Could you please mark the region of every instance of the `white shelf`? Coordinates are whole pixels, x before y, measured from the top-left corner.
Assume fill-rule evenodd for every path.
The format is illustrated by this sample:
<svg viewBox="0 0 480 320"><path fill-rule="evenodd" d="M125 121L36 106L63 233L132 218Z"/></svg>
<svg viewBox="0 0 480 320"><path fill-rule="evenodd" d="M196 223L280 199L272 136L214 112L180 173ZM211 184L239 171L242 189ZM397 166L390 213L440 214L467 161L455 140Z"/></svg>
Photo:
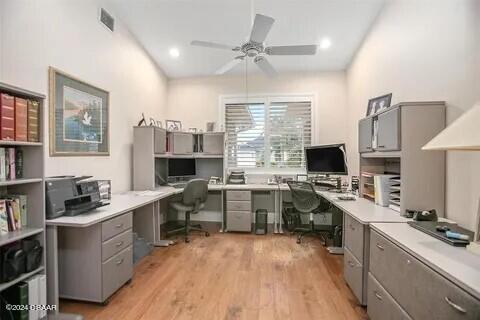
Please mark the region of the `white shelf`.
<svg viewBox="0 0 480 320"><path fill-rule="evenodd" d="M0 140L0 146L43 146L43 143L41 142L37 142L19 141L15 141L9 140L11 141L4 140Z"/></svg>
<svg viewBox="0 0 480 320"><path fill-rule="evenodd" d="M25 227L21 229L16 231L12 231L5 234L1 234L0 237L0 246L6 245L6 244L26 238L40 233L43 232L43 228L33 228Z"/></svg>
<svg viewBox="0 0 480 320"><path fill-rule="evenodd" d="M41 178L25 178L21 179L17 179L0 181L0 186L6 186L15 185L26 184L42 182L44 180Z"/></svg>
<svg viewBox="0 0 480 320"><path fill-rule="evenodd" d="M44 270L44 267L42 266L33 271L28 273L25 273L21 275L15 279L9 282L4 283L0 283L0 292L22 281L27 279L32 276Z"/></svg>

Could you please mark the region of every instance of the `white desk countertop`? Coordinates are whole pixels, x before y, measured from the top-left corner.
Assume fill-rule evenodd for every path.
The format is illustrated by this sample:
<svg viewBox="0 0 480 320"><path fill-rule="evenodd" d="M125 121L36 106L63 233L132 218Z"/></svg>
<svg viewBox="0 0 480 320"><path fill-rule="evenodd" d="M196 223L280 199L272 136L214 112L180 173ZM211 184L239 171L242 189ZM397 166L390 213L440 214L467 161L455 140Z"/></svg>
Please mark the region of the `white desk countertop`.
<svg viewBox="0 0 480 320"><path fill-rule="evenodd" d="M464 248L452 246L409 226L408 224L400 223L372 223L371 228L387 238L428 266L452 281L478 299L480 299L480 256L474 254L468 251Z"/></svg>

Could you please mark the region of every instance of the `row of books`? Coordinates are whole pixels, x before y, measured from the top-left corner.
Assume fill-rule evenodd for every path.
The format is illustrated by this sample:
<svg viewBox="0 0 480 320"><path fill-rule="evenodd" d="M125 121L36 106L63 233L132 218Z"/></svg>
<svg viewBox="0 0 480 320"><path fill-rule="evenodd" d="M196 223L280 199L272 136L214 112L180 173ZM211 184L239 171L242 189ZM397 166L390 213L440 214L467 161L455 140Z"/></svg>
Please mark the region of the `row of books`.
<svg viewBox="0 0 480 320"><path fill-rule="evenodd" d="M27 195L7 195L4 199L0 199L0 234L5 234L9 232L20 230L27 225Z"/></svg>
<svg viewBox="0 0 480 320"><path fill-rule="evenodd" d="M42 274L39 275L36 275L7 289L0 293L2 299L1 300L0 319L38 320L47 317L47 293L46 276ZM25 308L25 310L7 310L6 305L13 305L32 306L32 308Z"/></svg>
<svg viewBox="0 0 480 320"><path fill-rule="evenodd" d="M0 140L11 141L9 140L37 142L39 141L39 102L37 101L24 99L20 97L13 96L5 93L0 93Z"/></svg>
<svg viewBox="0 0 480 320"><path fill-rule="evenodd" d="M0 148L0 180L11 180L23 178L23 150L20 148L10 147L5 148Z"/></svg>

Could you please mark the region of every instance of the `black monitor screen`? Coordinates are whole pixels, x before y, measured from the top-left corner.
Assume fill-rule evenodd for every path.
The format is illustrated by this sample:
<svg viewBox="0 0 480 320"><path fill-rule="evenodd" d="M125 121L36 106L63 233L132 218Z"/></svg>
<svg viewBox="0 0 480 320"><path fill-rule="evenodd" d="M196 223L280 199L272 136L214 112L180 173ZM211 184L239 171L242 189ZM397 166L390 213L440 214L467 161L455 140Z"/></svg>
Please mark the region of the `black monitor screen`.
<svg viewBox="0 0 480 320"><path fill-rule="evenodd" d="M168 176L172 177L189 176L195 176L196 174L196 166L195 159L169 159L168 164Z"/></svg>
<svg viewBox="0 0 480 320"><path fill-rule="evenodd" d="M346 154L345 144L339 144L337 145L331 145L311 147L305 149L306 156L307 172L309 173L324 174L328 174L347 175L348 173L345 152Z"/></svg>

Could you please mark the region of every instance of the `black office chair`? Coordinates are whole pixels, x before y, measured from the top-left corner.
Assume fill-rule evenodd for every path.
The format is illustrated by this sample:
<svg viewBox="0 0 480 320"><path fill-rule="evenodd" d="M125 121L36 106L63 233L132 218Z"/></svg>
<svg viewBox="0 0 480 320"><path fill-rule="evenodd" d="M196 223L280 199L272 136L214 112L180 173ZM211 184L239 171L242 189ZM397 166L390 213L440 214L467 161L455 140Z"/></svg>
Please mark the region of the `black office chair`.
<svg viewBox="0 0 480 320"><path fill-rule="evenodd" d="M170 202L170 207L171 207L179 212L185 212L185 225L170 231L167 231L167 235L170 235L180 233L184 233L185 237L185 242L189 242L188 236L191 231L196 231L204 233L208 238L209 232L204 230L199 226L190 224L190 215L196 213L203 208L208 196L208 181L201 179L193 179L187 183L183 191L182 200L175 202Z"/></svg>
<svg viewBox="0 0 480 320"><path fill-rule="evenodd" d="M303 237L307 235L317 235L321 237L322 241L326 244L325 234L330 234L330 231L319 230L315 230L313 214L325 214L329 207L326 203L322 201L320 197L316 192L312 184L308 182L288 181L287 183L291 192L293 205L296 210L301 214L309 214L309 228L295 228L294 232L298 232L300 233L297 238L297 243L301 243Z"/></svg>

